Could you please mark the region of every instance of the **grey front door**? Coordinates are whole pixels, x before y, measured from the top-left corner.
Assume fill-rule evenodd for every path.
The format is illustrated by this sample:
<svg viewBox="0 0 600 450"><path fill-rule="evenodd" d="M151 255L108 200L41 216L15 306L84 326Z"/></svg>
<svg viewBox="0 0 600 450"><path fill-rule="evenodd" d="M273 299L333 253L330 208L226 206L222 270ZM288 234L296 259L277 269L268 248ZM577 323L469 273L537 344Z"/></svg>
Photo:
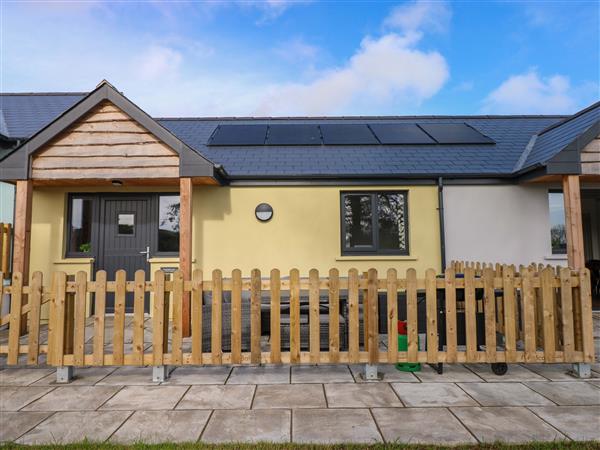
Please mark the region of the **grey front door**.
<svg viewBox="0 0 600 450"><path fill-rule="evenodd" d="M100 227L100 242L97 268L107 271L108 280L114 280L116 271L123 268L127 273L127 281L133 280L135 271L144 269L148 275L149 266L146 253L149 249L151 240L151 198L131 196L133 197L102 197L101 202ZM108 313L114 311L114 294L109 294L106 300L106 307ZM133 312L133 293L128 293L126 299L126 312ZM148 313L148 302L146 298L145 309Z"/></svg>

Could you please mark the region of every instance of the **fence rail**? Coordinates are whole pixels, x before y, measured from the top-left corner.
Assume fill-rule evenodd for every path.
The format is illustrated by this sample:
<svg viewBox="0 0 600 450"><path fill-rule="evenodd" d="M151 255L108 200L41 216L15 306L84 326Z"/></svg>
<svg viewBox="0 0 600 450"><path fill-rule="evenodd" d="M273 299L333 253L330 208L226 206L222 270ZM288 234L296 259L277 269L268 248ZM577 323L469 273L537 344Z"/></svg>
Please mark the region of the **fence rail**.
<svg viewBox="0 0 600 450"><path fill-rule="evenodd" d="M41 272L35 272L26 287L20 273L13 273L11 285L2 288L11 300L10 313L1 318L1 324L9 324L7 345L0 345L0 353L10 366L26 359L27 364L38 364L42 354L55 366L149 365L291 363L368 363L425 362L431 363L478 362L592 362L594 354L589 270L577 272L566 268L519 268L503 265L499 269L466 267L458 273L453 266L440 276L430 268L422 279L410 268L401 279L395 269L389 269L383 278L373 269L361 274L354 268L342 277L336 268L323 277L314 269L305 278L295 269L283 275L276 268L265 277L256 269L246 279L238 269L225 278L220 270L216 270L205 280L201 271L195 271L191 280L184 280L181 272L175 272L170 280L162 271L156 272L150 282L143 271L136 272L133 281L127 281L125 270L116 272L114 281L107 281L106 271L96 272L95 281L88 280L85 272L79 272L72 281L62 272L55 273L50 287L45 286ZM188 295L191 302L191 337L183 337L183 302ZM398 319L407 321L407 348L398 351ZM48 309L47 333L42 331L42 311ZM22 320L28 324L28 335L20 337L19 331Z"/></svg>

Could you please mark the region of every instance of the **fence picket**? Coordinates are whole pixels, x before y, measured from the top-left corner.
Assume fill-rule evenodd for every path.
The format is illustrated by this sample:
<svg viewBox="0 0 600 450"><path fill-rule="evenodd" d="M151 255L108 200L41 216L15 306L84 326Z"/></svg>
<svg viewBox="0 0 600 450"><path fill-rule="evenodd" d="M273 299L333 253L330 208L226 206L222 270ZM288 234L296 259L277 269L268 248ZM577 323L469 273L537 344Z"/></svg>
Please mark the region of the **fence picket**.
<svg viewBox="0 0 600 450"><path fill-rule="evenodd" d="M53 298L55 299L55 311L56 325L53 332L54 336L53 342L54 346L54 353L53 364L56 366L63 366L64 358L64 347L65 339L64 335L65 331L65 313L66 291L67 278L65 272L57 272L55 275Z"/></svg>
<svg viewBox="0 0 600 450"><path fill-rule="evenodd" d="M497 353L496 328L496 305L494 283L494 270L490 268L486 268L483 272L484 294L484 306L485 328L486 332L485 336L486 356L487 360L492 362L496 361Z"/></svg>
<svg viewBox="0 0 600 450"><path fill-rule="evenodd" d="M574 345L574 340L573 303L572 293L571 272L570 268L562 268L560 271L560 292L562 323L562 330L563 350L565 357L571 359L575 350Z"/></svg>
<svg viewBox="0 0 600 450"><path fill-rule="evenodd" d="M7 363L10 365L15 365L18 361L20 342L20 332L22 313L21 314L22 304L22 286L23 282L21 273L13 273L12 280L10 300L10 314L9 331L8 354Z"/></svg>
<svg viewBox="0 0 600 450"><path fill-rule="evenodd" d="M535 293L533 285L533 275L530 269L525 268L522 273L522 289L521 287L523 306L523 320L525 355L525 362L536 362L536 334L535 297Z"/></svg>
<svg viewBox="0 0 600 450"><path fill-rule="evenodd" d="M86 314L87 292L87 276L86 272L80 271L76 273L75 284L74 311L74 335L73 344L74 366L83 366L85 361L84 357L85 353L85 328Z"/></svg>
<svg viewBox="0 0 600 450"><path fill-rule="evenodd" d="M290 346L290 363L300 363L300 286L299 273L298 269L292 269L290 272Z"/></svg>
<svg viewBox="0 0 600 450"><path fill-rule="evenodd" d="M134 275L134 306L133 329L133 359L136 365L143 365L144 353L144 321L145 287L145 280L146 276L144 270L137 270Z"/></svg>
<svg viewBox="0 0 600 450"><path fill-rule="evenodd" d="M388 328L387 332L388 336L388 363L396 363L398 358L398 312L397 308L398 300L398 290L397 271L394 269L389 269L387 273L387 278L386 282L387 288L387 322Z"/></svg>
<svg viewBox="0 0 600 450"><path fill-rule="evenodd" d="M261 272L257 269L253 269L251 272L251 361L253 364L257 364L261 363L261 295L262 297L261 288Z"/></svg>
<svg viewBox="0 0 600 450"><path fill-rule="evenodd" d="M271 305L270 318L270 340L271 362L274 363L281 363L281 320L280 322L281 308L280 304L281 298L281 288L280 273L278 269L272 269L270 275L270 301Z"/></svg>
<svg viewBox="0 0 600 450"><path fill-rule="evenodd" d="M309 274L309 343L310 359L311 363L317 364L320 359L320 317L319 310L320 306L319 289L319 272L315 269L310 269Z"/></svg>
<svg viewBox="0 0 600 450"><path fill-rule="evenodd" d="M339 362L340 336L340 322L339 285L339 271L336 269L330 269L329 274L329 291L328 295L329 305L329 355L331 364Z"/></svg>
<svg viewBox="0 0 600 450"><path fill-rule="evenodd" d="M352 363L358 363L359 361L360 325L359 320L359 286L358 271L355 269L350 269L348 273L348 291L349 313L349 361Z"/></svg>
<svg viewBox="0 0 600 450"><path fill-rule="evenodd" d="M554 289L552 285L554 274L552 268L544 268L541 272L541 287L543 311L543 339L544 361L547 362L555 362L555 346L556 342L555 337L555 321L554 317L555 313L554 308Z"/></svg>
<svg viewBox="0 0 600 450"><path fill-rule="evenodd" d="M211 337L211 342L212 364L222 364L222 343L221 339L222 333L222 271L216 268L212 273L212 299L211 322L211 328L212 332Z"/></svg>
<svg viewBox="0 0 600 450"><path fill-rule="evenodd" d="M166 309L168 315L168 305L165 309L165 274L162 270L157 270L154 275L154 295L152 336L153 334L153 364L158 366L163 364L163 356L167 351L168 335L165 331L165 326L164 322Z"/></svg>
<svg viewBox="0 0 600 450"><path fill-rule="evenodd" d="M366 306L368 310L368 323L366 325L368 329L368 359L370 364L377 364L379 359L379 344L378 321L378 286L377 269L369 269L367 277L367 289Z"/></svg>
<svg viewBox="0 0 600 450"><path fill-rule="evenodd" d="M517 334L516 319L516 304L514 282L514 269L512 266L508 266L504 271L503 283L505 326L505 334L506 362L511 363L516 361L516 338Z"/></svg>
<svg viewBox="0 0 600 450"><path fill-rule="evenodd" d="M242 277L241 270L235 268L232 272L232 291L231 295L232 301L231 328L231 341L232 363L237 364L241 363L242 321Z"/></svg>
<svg viewBox="0 0 600 450"><path fill-rule="evenodd" d="M104 365L105 324L106 291L106 284L107 274L104 270L96 272L95 283L96 288L94 294L94 321L93 344L93 362L95 366L100 366Z"/></svg>
<svg viewBox="0 0 600 450"><path fill-rule="evenodd" d="M589 269L583 269L579 274L579 286L580 295L579 299L581 304L581 323L583 346L583 356L585 362L594 362L595 354L593 332L593 322L592 309L591 288L590 273Z"/></svg>
<svg viewBox="0 0 600 450"><path fill-rule="evenodd" d="M171 360L174 365L179 365L182 361L183 327L183 310L184 288L184 279L182 271L178 270L173 273L172 294L172 335L171 356Z"/></svg>
<svg viewBox="0 0 600 450"><path fill-rule="evenodd" d="M42 297L43 281L43 277L42 272L34 272L31 280L28 304L30 305L29 318L28 345L28 364L37 364L39 355L39 344L40 318ZM0 284L3 278L0 275Z"/></svg>
<svg viewBox="0 0 600 450"><path fill-rule="evenodd" d="M408 350L407 358L409 362L414 363L418 362L418 353L419 349L418 340L418 320L417 297L417 277L416 270L411 268L407 270L406 276L407 282L406 281L407 316L407 328Z"/></svg>
<svg viewBox="0 0 600 450"><path fill-rule="evenodd" d="M445 272L445 300L446 322L446 363L453 363L457 361L457 322L456 299L455 272L454 268L447 268Z"/></svg>
<svg viewBox="0 0 600 450"><path fill-rule="evenodd" d="M191 363L197 365L202 364L202 311L203 272L199 269L193 270L192 279L191 306L191 330L192 346Z"/></svg>
<svg viewBox="0 0 600 450"><path fill-rule="evenodd" d="M465 269L464 277L465 285L465 317L466 353L467 360L475 360L477 349L476 320L476 311L475 288L475 273L474 268L470 267Z"/></svg>
<svg viewBox="0 0 600 450"><path fill-rule="evenodd" d="M114 325L113 334L113 363L116 365L122 365L124 361L124 340L125 318L126 283L126 272L123 270L117 270L115 277Z"/></svg>
<svg viewBox="0 0 600 450"><path fill-rule="evenodd" d="M426 300L427 322L427 359L429 363L438 363L438 348L439 344L438 340L437 311L436 272L432 269L428 269L426 272Z"/></svg>

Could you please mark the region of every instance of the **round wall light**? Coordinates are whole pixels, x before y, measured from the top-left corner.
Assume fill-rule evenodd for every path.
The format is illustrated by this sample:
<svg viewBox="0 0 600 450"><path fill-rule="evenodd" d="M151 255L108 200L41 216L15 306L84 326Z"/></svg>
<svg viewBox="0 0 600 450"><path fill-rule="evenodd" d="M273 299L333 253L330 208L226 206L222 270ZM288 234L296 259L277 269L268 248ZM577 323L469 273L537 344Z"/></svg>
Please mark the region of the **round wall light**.
<svg viewBox="0 0 600 450"><path fill-rule="evenodd" d="M273 214L273 209L270 204L264 203L260 203L255 209L255 215L258 220L262 222L266 222L270 220L272 218Z"/></svg>

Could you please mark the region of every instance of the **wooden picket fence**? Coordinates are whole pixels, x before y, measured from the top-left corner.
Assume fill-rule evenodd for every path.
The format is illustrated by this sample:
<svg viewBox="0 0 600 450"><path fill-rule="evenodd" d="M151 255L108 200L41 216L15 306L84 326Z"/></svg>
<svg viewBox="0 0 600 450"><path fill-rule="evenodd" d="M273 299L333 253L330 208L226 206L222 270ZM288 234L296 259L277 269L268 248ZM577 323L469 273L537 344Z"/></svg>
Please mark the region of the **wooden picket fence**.
<svg viewBox="0 0 600 450"><path fill-rule="evenodd" d="M133 281L128 281L124 270L116 272L114 281L107 281L106 271L97 272L94 281L89 281L85 272L79 272L72 281L62 272L55 273L50 287L44 286L43 274L35 272L26 287L20 273L13 273L11 285L3 288L11 300L10 313L0 319L2 324L9 324L7 345L0 345L0 354L10 366L25 361L34 365L40 363L40 355L46 354L48 365L64 366L301 363L394 363L399 362L462 363L593 362L594 352L589 272L547 267L540 270L502 266L502 276L488 266L478 276L474 267L466 267L458 274L452 266L440 277L430 268L422 279L410 268L402 279L393 268L381 279L374 268L362 274L353 268L342 278L337 269L331 269L324 278L314 269L304 278L295 268L283 277L276 268L264 279L256 269L245 279L237 269L227 279L216 269L207 280L198 269L189 281L178 271L169 279L159 270L150 282L143 271L136 272ZM397 322L400 309L406 313L408 347L399 352ZM187 296L191 303L191 337L183 337L183 306ZM40 333L42 312L46 303L48 311L47 333ZM261 314L269 313L269 331L261 330ZM27 321L28 335L19 337L21 321ZM114 300L114 314L105 314L109 298ZM386 308L384 326L380 324L379 307ZM485 324L484 336L477 338L478 323ZM321 336L321 326L327 327L325 350ZM425 329L419 330L419 316L426 316ZM126 304L133 304L133 316L126 316ZM145 314L144 303L151 301L151 314ZM347 331L346 338L341 339L340 320ZM202 345L208 335L210 339L209 349ZM302 343L301 334L310 336L307 343ZM223 321L225 307L231 314ZM124 339L129 330L131 341ZM282 332L286 328L286 346ZM339 314L345 307L347 315Z"/></svg>
<svg viewBox="0 0 600 450"><path fill-rule="evenodd" d="M10 260L12 237L12 227L10 223L0 223L0 272L4 274L3 280L10 277Z"/></svg>

